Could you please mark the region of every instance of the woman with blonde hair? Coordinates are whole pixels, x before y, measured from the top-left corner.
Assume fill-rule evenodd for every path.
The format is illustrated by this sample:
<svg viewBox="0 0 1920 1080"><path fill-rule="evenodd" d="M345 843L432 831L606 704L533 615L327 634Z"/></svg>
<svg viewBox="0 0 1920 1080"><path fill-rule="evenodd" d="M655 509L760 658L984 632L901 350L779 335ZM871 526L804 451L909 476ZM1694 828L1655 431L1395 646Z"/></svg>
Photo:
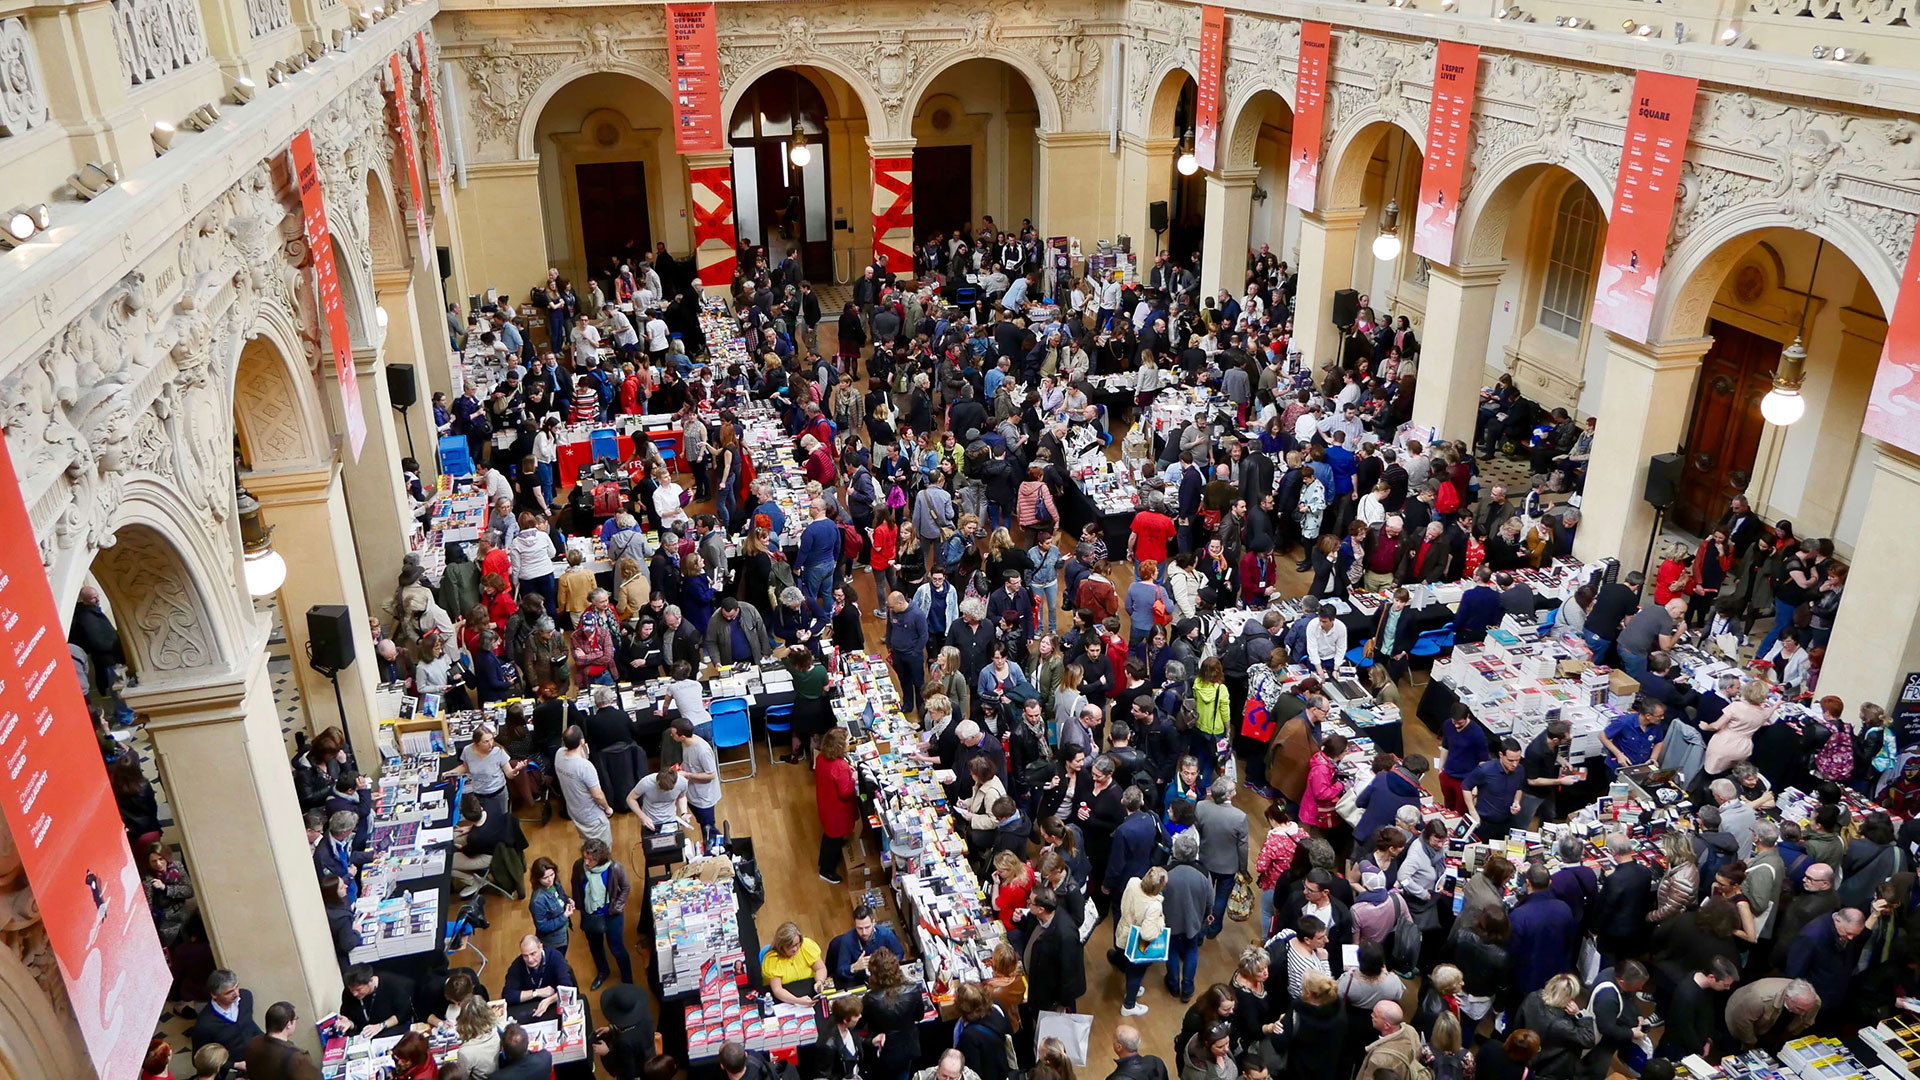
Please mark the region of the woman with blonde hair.
<svg viewBox="0 0 1920 1080"><path fill-rule="evenodd" d="M618 586L616 608L619 618L624 621L638 617L642 609L648 606L651 596L650 578L641 562L632 556L627 556L620 559L617 565Z"/></svg>
<svg viewBox="0 0 1920 1080"><path fill-rule="evenodd" d="M499 1036L494 1013L488 1003L478 994L474 994L461 1003L454 1027L461 1041L457 1056L458 1062L466 1067L470 1075L478 1080L484 1080L495 1072L499 1057Z"/></svg>
<svg viewBox="0 0 1920 1080"><path fill-rule="evenodd" d="M1026 995L1026 980L1020 969L1020 956L1004 938L995 947L991 958L992 976L983 985L989 994L1000 1006L1008 1021L1010 1031L1016 1033L1020 1030L1019 1006L1024 1003Z"/></svg>
<svg viewBox="0 0 1920 1080"><path fill-rule="evenodd" d="M796 923L789 921L780 924L762 961L763 975L774 1000L785 1003L811 1006L817 993L824 989L827 975L823 949L815 940L804 936Z"/></svg>
<svg viewBox="0 0 1920 1080"><path fill-rule="evenodd" d="M1330 975L1314 969L1304 975L1299 993L1278 1031L1270 1038L1275 1050L1285 1054L1290 1080L1348 1080L1352 1069L1345 1062L1348 1017L1339 1001L1337 985Z"/></svg>
<svg viewBox="0 0 1920 1080"><path fill-rule="evenodd" d="M993 905L1003 925L1009 932L1013 931L1015 922L1026 913L1029 897L1035 885L1035 877L1032 869L1016 852L1001 850L994 853L992 859L993 872L990 877L989 888Z"/></svg>
<svg viewBox="0 0 1920 1080"><path fill-rule="evenodd" d="M1531 1074L1547 1080L1572 1080L1585 1053L1598 1044L1598 1034L1594 1017L1583 1014L1578 999L1582 985L1576 975L1562 973L1551 978L1543 988L1527 996L1519 1011L1520 1026L1539 1035L1540 1048L1531 1064Z"/></svg>
<svg viewBox="0 0 1920 1080"><path fill-rule="evenodd" d="M1727 705L1716 720L1701 724L1700 730L1712 733L1706 746L1702 766L1704 774L1703 782L1726 774L1735 765L1752 757L1754 734L1769 723L1774 713L1774 707L1769 701L1769 685L1762 679L1749 679L1741 686L1739 699Z"/></svg>
<svg viewBox="0 0 1920 1080"><path fill-rule="evenodd" d="M1662 922L1692 908L1699 893L1700 877L1691 833L1671 830L1660 839L1659 847L1669 867L1656 885L1656 908L1645 917L1648 923Z"/></svg>
<svg viewBox="0 0 1920 1080"><path fill-rule="evenodd" d="M1153 866L1143 876L1130 879L1122 896L1115 929L1116 942L1128 957L1121 965L1125 976L1125 991L1121 1013L1123 1017L1143 1016L1149 1008L1138 1000L1141 987L1151 962L1135 962L1130 958L1161 938L1166 930L1162 895L1168 878L1167 869Z"/></svg>
<svg viewBox="0 0 1920 1080"><path fill-rule="evenodd" d="M957 647L948 645L942 648L938 654L935 672L930 672L928 685L929 695L938 694L945 696L951 704L955 714L963 718L969 716L970 688L962 667L961 653Z"/></svg>
<svg viewBox="0 0 1920 1080"><path fill-rule="evenodd" d="M931 735L935 735L943 730L953 718L952 700L942 693L930 689L922 705L923 730Z"/></svg>

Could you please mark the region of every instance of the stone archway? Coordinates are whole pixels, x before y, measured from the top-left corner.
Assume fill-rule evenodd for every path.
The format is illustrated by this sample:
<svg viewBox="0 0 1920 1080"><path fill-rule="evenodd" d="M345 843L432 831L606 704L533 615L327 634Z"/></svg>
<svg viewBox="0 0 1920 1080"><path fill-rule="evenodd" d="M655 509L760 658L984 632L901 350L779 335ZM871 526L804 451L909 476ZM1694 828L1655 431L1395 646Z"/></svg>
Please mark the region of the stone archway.
<svg viewBox="0 0 1920 1080"><path fill-rule="evenodd" d="M548 81L536 95L537 112L530 106L523 129L528 155L538 158L537 179L547 265L558 269L584 295L589 277L600 276L607 296L613 293L609 259L631 262L663 241L671 251L689 248L687 187L683 167L675 150L671 99L653 81L621 65L611 70L588 70L577 64L567 82Z"/></svg>
<svg viewBox="0 0 1920 1080"><path fill-rule="evenodd" d="M1048 110L1058 111L1049 84L1010 59L991 57L959 57L926 73L909 102L913 165L914 232L916 242L937 232L950 233L990 215L1001 229L1017 230L1023 219L1038 220L1034 198L1044 187L1044 157L1038 153L1039 135L1049 130Z"/></svg>
<svg viewBox="0 0 1920 1080"><path fill-rule="evenodd" d="M118 619L122 641L132 664L147 685L194 680L231 667L236 654L233 635L227 631L220 609L234 606L238 582L216 589L216 579L200 570L190 545L180 545L159 520L162 514L138 514L141 504L163 513L167 505L158 499L141 500L139 490L129 489L122 517L131 519L117 530L112 547L103 548L93 561L92 572L109 599Z"/></svg>

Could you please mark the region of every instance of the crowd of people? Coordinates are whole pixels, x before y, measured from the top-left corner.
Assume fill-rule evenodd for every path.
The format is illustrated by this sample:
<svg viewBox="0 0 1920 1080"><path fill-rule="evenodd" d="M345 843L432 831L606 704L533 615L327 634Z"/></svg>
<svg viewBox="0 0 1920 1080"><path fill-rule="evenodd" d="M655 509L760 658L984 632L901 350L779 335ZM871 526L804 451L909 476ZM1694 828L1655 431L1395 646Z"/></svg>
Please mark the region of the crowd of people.
<svg viewBox="0 0 1920 1080"><path fill-rule="evenodd" d="M608 847L610 815L625 805L649 827L712 828L719 794L701 667L779 659L797 688L787 763L812 766L822 833L818 875L837 885L860 799L829 704L828 650L884 652L935 765L1008 942L994 955L994 980L957 987L949 1045L924 1045L918 991L901 975L902 943L863 906L824 948L796 922L778 926L761 968L776 1001L810 1003L829 985L866 990L834 1001L802 1071L839 1080L1073 1080L1061 1047L1035 1037L1041 1013L1073 1012L1088 991L1088 941L1122 974L1125 1021L1171 1006L1183 1011L1173 1042L1149 1046L1130 1022L1115 1030L1113 1075L1124 1080L1600 1078L1621 1070L1665 1080L1675 1062L1842 1028L1890 1007L1920 959L1907 842L1886 814L1850 815L1841 788L1920 801L1920 769L1897 769L1885 712L1820 698L1825 723L1774 723L1775 701L1816 697L1819 647L1846 576L1830 544L1766 525L1739 499L1698 549L1665 551L1650 594L1635 572L1581 584L1554 618L1639 685L1632 708L1605 731L1603 769L1662 761L1668 743L1696 744L1689 826L1658 838L1609 833L1604 875L1578 842L1562 841L1555 868L1496 849L1456 878L1460 839L1489 842L1572 813L1563 721L1526 743L1488 733L1463 706L1441 725L1434 753L1376 754L1357 782L1326 686L1361 650L1382 696L1412 695L1412 584L1468 581L1452 625L1460 643L1543 604L1514 573L1569 557L1580 516L1553 497L1583 484L1595 423L1529 406L1506 379L1484 393L1477 431L1429 435L1409 428L1420 345L1406 318L1378 317L1365 297L1333 363L1315 372L1292 349L1294 276L1267 250L1250 254L1245 290L1200 298L1193 274L1162 253L1140 280L1047 282L1031 230L1000 232L990 222L919 248L914 282L898 282L883 258L865 269L822 350L819 306L795 256L747 252L730 295L754 361L705 365L683 306L662 349L593 283L585 300L550 278L550 352L538 357L505 309L486 330L510 369L484 404L470 393L435 414L449 432L474 437L475 483L497 507L473 550L453 550L437 587L409 564L375 633L384 673L457 708L526 696L461 756L473 805L456 868L475 889L520 810L552 786L581 837L571 877L543 858L529 872L534 934L506 978L509 1005L538 1005L544 987L575 984L565 956L577 917L602 984L633 982L622 916L630 885ZM323 893L347 902L364 845L366 791L337 732L318 735L295 764ZM692 486L641 433L632 482L612 507L555 473L554 424L646 412L677 415ZM1091 434L1125 463L1141 493L1121 550L1096 521L1066 528L1070 443ZM761 401L782 420L807 485L798 537L745 445L742 410ZM638 728L604 687L652 678L671 679L673 760L650 770ZM1670 654L1690 634L1738 643L1770 617L1753 668L1691 688ZM1157 394L1173 386L1209 388L1222 409L1157 433L1143 422ZM1236 919L1254 927L1227 983L1198 979L1200 950ZM613 295L643 311L689 303L643 265L614 275ZM471 1075L519 1076L512 1046L474 1019ZM1136 371L1132 418L1097 403L1090 375ZM1821 797L1811 825L1767 819L1775 791L1793 785ZM1502 452L1528 462L1526 493L1480 482L1481 463ZM773 1075L765 1057L729 1043L718 1059L729 1080ZM1361 591L1387 594L1377 624L1350 629L1344 601ZM156 918L184 925L162 855L154 861ZM446 1015L467 1035L466 1008L433 990L414 1015ZM626 1056L622 1076L672 1074L650 1051ZM613 572L594 574L576 540L602 541ZM621 790L590 763L634 754ZM881 634L869 642L860 596L870 575ZM605 333L620 376L587 362ZM1312 601L1292 620L1269 604L1303 595ZM216 988L212 1025L236 1024Z"/></svg>

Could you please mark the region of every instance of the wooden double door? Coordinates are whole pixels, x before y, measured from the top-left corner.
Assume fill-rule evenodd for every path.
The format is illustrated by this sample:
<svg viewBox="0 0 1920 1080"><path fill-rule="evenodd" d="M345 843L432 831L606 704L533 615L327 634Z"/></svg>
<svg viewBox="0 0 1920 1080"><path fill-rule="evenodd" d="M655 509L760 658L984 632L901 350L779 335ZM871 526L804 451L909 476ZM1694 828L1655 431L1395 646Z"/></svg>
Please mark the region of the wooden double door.
<svg viewBox="0 0 1920 1080"><path fill-rule="evenodd" d="M1715 342L1703 359L1684 449L1679 493L1669 512L1673 524L1696 535L1704 535L1725 511L1732 496L1745 493L1752 482L1757 452L1765 424L1759 402L1770 391L1782 344L1715 319L1708 329Z"/></svg>

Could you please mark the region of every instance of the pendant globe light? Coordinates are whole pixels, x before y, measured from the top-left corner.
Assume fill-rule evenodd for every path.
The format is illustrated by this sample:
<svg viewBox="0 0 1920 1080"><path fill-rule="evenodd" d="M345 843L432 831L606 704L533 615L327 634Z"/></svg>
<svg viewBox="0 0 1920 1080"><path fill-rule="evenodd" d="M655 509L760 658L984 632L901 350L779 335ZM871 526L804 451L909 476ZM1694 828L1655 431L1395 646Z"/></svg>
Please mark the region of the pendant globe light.
<svg viewBox="0 0 1920 1080"><path fill-rule="evenodd" d="M1393 186L1389 194L1389 201L1382 213L1380 229L1372 244L1372 251L1377 260L1388 261L1398 258L1402 250L1402 243L1397 233L1397 220L1399 212L1397 197L1401 166L1403 164L1405 143L1403 136L1396 155Z"/></svg>
<svg viewBox="0 0 1920 1080"><path fill-rule="evenodd" d="M810 163L812 155L803 126L804 118L800 103L799 83L800 77L796 72L793 77L795 85L793 100L793 138L790 144L788 156L791 163L795 168L804 168Z"/></svg>
<svg viewBox="0 0 1920 1080"><path fill-rule="evenodd" d="M1805 414L1805 401L1800 392L1805 375L1806 350L1804 346L1805 322L1810 306L1812 290L1817 279L1817 272L1824 245L1822 237L1817 248L1794 341L1783 352L1774 373L1772 389L1761 399L1760 408L1765 421L1780 426L1791 425Z"/></svg>
<svg viewBox="0 0 1920 1080"><path fill-rule="evenodd" d="M1199 167L1194 151L1194 133L1192 129L1188 129L1183 138L1180 154L1176 160L1176 168L1181 176L1192 176L1198 171Z"/></svg>

